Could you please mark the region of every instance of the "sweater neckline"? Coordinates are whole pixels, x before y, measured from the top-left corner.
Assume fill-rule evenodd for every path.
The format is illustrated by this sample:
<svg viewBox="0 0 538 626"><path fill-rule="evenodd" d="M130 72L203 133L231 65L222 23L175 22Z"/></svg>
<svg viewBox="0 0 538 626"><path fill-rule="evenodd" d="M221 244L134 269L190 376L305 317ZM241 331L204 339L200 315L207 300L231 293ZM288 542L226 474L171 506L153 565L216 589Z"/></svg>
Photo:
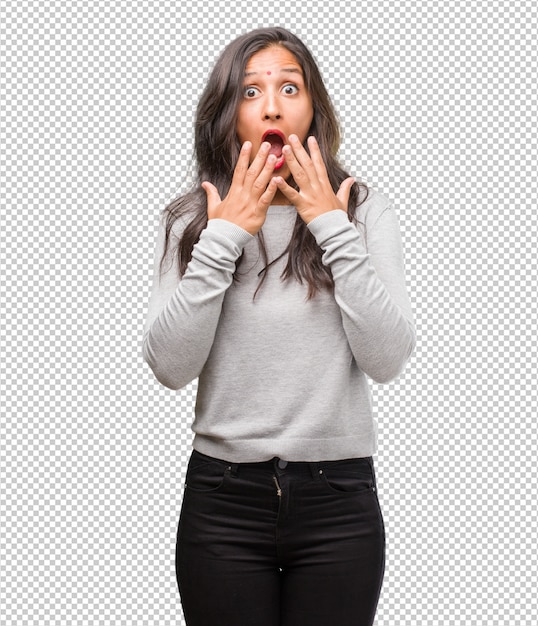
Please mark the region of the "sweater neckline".
<svg viewBox="0 0 538 626"><path fill-rule="evenodd" d="M295 207L292 205L270 205L269 210L268 208L268 213L275 214L287 214L291 212L295 212Z"/></svg>

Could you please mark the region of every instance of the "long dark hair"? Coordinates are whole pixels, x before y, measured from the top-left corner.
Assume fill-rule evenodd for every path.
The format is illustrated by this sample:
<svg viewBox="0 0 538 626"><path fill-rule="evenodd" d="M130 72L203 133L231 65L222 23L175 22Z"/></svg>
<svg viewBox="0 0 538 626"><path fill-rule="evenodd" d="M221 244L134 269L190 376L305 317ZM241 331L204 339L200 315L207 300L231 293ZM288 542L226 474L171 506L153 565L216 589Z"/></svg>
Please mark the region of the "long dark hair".
<svg viewBox="0 0 538 626"><path fill-rule="evenodd" d="M179 273L183 275L191 258L193 248L207 224L207 196L200 183L206 179L215 185L222 199L227 195L241 146L236 134L237 111L243 95L244 71L249 60L255 53L273 46L283 46L295 56L303 71L306 88L312 99L314 113L308 135L314 135L319 145L333 190L337 191L340 185L349 175L339 164L336 158L340 143L340 130L336 115L316 63L307 47L295 35L280 27L254 30L237 38L228 45L217 60L198 104L195 125L195 150L196 168L194 184L189 192L170 203L164 210L166 217L165 247L161 263L161 271L171 242L170 235L175 222L180 216L188 220L176 250ZM289 258L281 278L293 278L308 285L308 298L313 297L320 288L332 288L333 282L329 270L322 264L320 247L298 214L287 252ZM348 207L349 220L354 220L356 207L366 198L369 189L362 183L355 183L351 190ZM261 231L259 241L263 257L268 262ZM263 271L262 282L267 273Z"/></svg>

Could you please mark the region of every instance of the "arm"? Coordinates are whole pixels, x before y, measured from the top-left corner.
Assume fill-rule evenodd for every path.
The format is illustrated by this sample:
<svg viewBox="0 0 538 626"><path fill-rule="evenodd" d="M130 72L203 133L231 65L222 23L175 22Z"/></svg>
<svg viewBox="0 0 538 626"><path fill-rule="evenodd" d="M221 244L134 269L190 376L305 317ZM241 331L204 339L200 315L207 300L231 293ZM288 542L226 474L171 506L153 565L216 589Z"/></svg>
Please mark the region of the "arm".
<svg viewBox="0 0 538 626"><path fill-rule="evenodd" d="M192 258L183 277L178 279L177 263L172 252L168 255L169 268L159 277L159 264L164 248L164 225L159 226L153 287L143 341L143 356L161 383L173 389L181 388L199 375L212 347L225 293L232 281L237 261L244 247L262 226L269 206L277 188L271 178L276 157L269 154L270 144L264 141L250 164L252 144L246 141L240 153L228 194L222 201L216 187L208 181L201 183L207 195L208 223L193 249ZM176 236L181 237L181 231Z"/></svg>
<svg viewBox="0 0 538 626"><path fill-rule="evenodd" d="M347 207L353 178L344 179L336 193L333 191L319 147L314 137L308 137L309 155L296 135L289 135L290 144L283 147L283 153L299 190L294 190L280 176L275 179L280 190L294 205L324 252L322 260L331 269L335 284L335 297L341 311L343 324L353 355L359 367L377 382L388 382L399 374L415 346L415 334L410 305L405 286L402 249L397 217L382 194L375 194L359 207L359 214L365 214L365 241L355 226L347 219Z"/></svg>
<svg viewBox="0 0 538 626"><path fill-rule="evenodd" d="M343 325L354 357L359 367L375 381L381 383L388 382L400 374L415 345L415 332L411 308L405 284L402 247L398 219L392 207L381 194L375 194L360 207L365 215L365 232L361 233L357 227L350 222L344 212L336 210L322 214L310 222L308 226L323 251L323 263L330 267L335 282L335 298L341 310Z"/></svg>
<svg viewBox="0 0 538 626"><path fill-rule="evenodd" d="M153 285L143 340L143 355L159 382L172 389L179 389L198 376L207 358L212 345L221 310L224 294L232 282L236 264L243 248L252 236L243 229L228 221L220 219L214 219L209 221L198 242L193 249L192 259L183 277L179 280L174 252L168 252L168 265L165 272L159 277L159 266L164 244L164 224L160 224L157 242Z"/></svg>

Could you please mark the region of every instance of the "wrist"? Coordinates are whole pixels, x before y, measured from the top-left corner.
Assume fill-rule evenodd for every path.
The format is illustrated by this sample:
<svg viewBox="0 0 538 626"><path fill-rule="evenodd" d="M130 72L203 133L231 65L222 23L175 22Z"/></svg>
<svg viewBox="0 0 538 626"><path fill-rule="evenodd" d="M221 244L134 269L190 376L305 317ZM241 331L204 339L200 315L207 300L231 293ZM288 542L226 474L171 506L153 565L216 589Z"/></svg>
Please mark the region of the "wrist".
<svg viewBox="0 0 538 626"><path fill-rule="evenodd" d="M339 207L335 207L337 208L333 208L322 210L318 209L314 211L304 212L302 213L298 211L301 217L308 227L311 223L325 215L332 213L340 213L345 214L347 220L347 212Z"/></svg>

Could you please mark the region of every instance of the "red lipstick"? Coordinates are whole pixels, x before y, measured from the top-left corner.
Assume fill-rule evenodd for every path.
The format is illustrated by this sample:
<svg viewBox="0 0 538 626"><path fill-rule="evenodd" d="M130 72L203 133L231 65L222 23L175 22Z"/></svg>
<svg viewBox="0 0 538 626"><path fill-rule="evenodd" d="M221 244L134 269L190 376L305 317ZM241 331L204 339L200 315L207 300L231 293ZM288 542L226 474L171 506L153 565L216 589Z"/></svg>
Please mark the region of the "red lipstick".
<svg viewBox="0 0 538 626"><path fill-rule="evenodd" d="M272 145L268 154L274 154L277 158L274 168L276 170L281 168L284 163L284 156L282 153L282 149L286 142L286 137L279 129L269 129L262 135L262 142L267 141Z"/></svg>

